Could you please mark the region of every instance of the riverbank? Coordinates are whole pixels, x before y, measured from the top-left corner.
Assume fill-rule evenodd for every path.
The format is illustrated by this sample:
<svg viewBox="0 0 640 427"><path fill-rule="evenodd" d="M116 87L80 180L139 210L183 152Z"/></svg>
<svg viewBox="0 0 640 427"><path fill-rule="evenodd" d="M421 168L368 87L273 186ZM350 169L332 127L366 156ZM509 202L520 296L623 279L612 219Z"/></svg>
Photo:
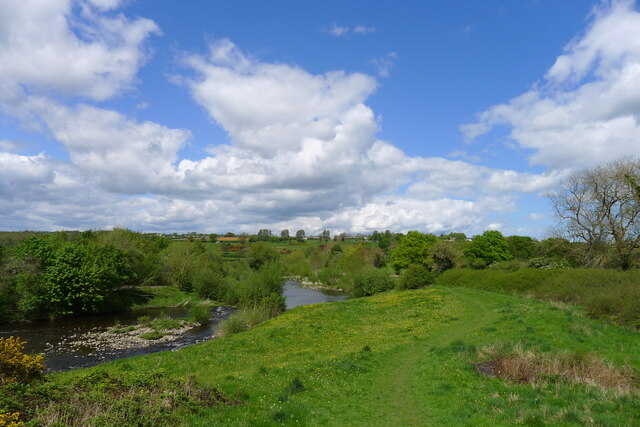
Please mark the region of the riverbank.
<svg viewBox="0 0 640 427"><path fill-rule="evenodd" d="M323 283L310 281L307 277L293 276L289 276L284 279L299 283L303 287L307 289L322 291L336 292L343 293L347 293L347 289L333 287L321 284Z"/></svg>
<svg viewBox="0 0 640 427"><path fill-rule="evenodd" d="M115 378L133 373L142 378L161 372L176 382L194 376L198 385L216 390L234 404L221 403L189 412L171 412L173 425L305 424L310 425L471 425L542 424L582 425L588 423L607 425L628 425L640 423L640 403L636 390L589 379L594 371L584 370L585 383L575 382L551 371L524 381L488 377L477 370L477 363L506 360L507 356L527 358L534 372L545 360L570 361L575 366L599 366L597 372L614 374L640 371L640 337L638 333L584 317L568 306L564 308L529 299L464 288L433 287L429 289L388 293L331 304L317 304L293 309L244 333L153 356L121 360L88 370L77 370L50 376L51 384L61 388L87 383L86 378ZM44 419L62 403L41 405L35 418ZM127 412L131 423L145 416L145 407L138 413ZM109 407L112 415L125 405L119 400ZM92 390L82 390L90 400ZM103 387L98 379L93 388Z"/></svg>

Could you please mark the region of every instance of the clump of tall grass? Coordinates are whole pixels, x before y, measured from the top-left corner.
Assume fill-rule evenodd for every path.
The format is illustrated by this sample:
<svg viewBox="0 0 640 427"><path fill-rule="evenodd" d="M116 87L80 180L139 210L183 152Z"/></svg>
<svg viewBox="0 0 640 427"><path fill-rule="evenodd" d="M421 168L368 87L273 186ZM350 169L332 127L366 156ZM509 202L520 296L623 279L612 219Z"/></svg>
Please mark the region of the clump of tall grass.
<svg viewBox="0 0 640 427"><path fill-rule="evenodd" d="M516 345L510 350L494 346L489 346L479 350L478 357L490 361L481 363L484 372L490 371L493 376L504 378L515 382L537 384L562 381L571 384L582 384L596 387L606 390L613 390L623 393L629 393L637 391L638 379L638 373L628 367L617 367L590 353L563 352L554 354L537 352L532 350L524 350L522 346Z"/></svg>
<svg viewBox="0 0 640 427"><path fill-rule="evenodd" d="M224 336L231 335L246 331L255 326L269 319L269 309L262 307L255 307L251 308L244 308L232 314L226 319L219 324L215 334L218 336Z"/></svg>

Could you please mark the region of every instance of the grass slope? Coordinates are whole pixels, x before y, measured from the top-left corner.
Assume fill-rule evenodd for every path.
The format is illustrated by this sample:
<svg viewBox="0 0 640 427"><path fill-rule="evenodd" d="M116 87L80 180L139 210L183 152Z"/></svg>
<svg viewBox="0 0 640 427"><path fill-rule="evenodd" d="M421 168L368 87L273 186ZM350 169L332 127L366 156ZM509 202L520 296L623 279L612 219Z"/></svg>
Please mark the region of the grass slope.
<svg viewBox="0 0 640 427"><path fill-rule="evenodd" d="M241 334L207 342L177 351L118 361L88 370L90 374L101 371L116 375L126 372L142 373L161 371L180 379L193 374L201 384L215 387L231 398L242 400L242 405L219 406L182 415L184 425L376 425L502 425L516 423L535 425L546 423L565 425L637 425L640 421L640 402L637 395L583 385L571 385L555 378L535 386L528 383L515 383L478 374L473 364L480 361L475 349L487 345L519 343L525 348L548 353L560 352L593 353L615 364L640 369L640 334L587 318L567 307L551 306L543 302L466 288L436 287L432 289L389 293L337 303L299 307ZM52 378L58 384L70 383L87 374L87 369L55 374Z"/></svg>

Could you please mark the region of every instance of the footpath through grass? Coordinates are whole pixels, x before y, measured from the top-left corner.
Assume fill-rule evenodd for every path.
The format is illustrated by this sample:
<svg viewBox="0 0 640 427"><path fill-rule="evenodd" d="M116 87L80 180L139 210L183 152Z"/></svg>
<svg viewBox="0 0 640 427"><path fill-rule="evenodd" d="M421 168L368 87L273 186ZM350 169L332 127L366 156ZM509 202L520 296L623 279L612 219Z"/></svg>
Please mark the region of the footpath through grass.
<svg viewBox="0 0 640 427"><path fill-rule="evenodd" d="M199 385L217 388L231 404L214 405L180 413L177 424L184 425L472 425L540 424L582 425L588 423L599 425L638 425L640 421L640 403L637 393L592 385L572 384L560 375L541 377L534 385L485 376L477 372L475 363L483 361L486 348L516 348L538 354L553 355L568 352L578 361L589 352L615 366L640 370L640 334L584 317L569 307L552 306L535 300L464 288L435 287L431 289L388 293L343 302L299 307L241 334L214 340L177 351L122 360L87 370L72 371L52 376L52 381L62 386L75 383L88 376L149 375L160 372L178 380L195 376Z"/></svg>

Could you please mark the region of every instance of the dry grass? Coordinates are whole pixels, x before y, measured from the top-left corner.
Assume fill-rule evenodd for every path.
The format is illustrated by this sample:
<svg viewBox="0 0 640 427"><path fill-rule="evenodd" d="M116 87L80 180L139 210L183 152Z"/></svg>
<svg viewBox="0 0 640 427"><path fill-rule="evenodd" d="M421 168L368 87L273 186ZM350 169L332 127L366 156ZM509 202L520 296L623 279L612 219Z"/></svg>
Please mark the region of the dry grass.
<svg viewBox="0 0 640 427"><path fill-rule="evenodd" d="M534 384L563 381L572 384L583 384L607 390L613 390L623 393L636 393L638 389L639 377L636 371L628 367L617 367L605 361L593 354L567 353L551 354L524 350L516 345L511 352L500 351L495 345L480 350L479 356L488 361L477 364L478 370L490 376L504 378L516 382L527 382Z"/></svg>

